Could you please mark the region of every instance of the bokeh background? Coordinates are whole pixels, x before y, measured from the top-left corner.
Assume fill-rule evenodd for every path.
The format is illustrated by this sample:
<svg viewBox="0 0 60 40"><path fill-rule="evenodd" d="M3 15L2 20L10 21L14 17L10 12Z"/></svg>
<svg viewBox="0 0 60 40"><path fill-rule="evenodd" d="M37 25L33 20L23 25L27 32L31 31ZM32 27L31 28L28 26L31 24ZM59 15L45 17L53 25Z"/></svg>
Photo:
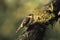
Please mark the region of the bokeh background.
<svg viewBox="0 0 60 40"><path fill-rule="evenodd" d="M21 22L25 17L25 16L31 12L33 10L39 6L40 7L47 4L53 0L4 0L0 1L0 33L1 37L5 37L8 38L6 37L11 38L15 37L15 33L16 29ZM60 40L59 36L60 38L60 18L58 21L54 23L53 29L50 28L52 26L50 25L48 26L49 28L49 30L47 30L46 35L44 39L45 40L45 39L48 40Z"/></svg>

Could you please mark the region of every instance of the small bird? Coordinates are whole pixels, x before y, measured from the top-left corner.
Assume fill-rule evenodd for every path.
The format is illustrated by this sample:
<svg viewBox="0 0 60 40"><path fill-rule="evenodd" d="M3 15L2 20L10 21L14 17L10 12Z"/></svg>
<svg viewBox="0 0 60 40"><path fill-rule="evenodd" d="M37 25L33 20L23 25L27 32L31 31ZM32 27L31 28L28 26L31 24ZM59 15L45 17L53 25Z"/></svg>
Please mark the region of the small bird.
<svg viewBox="0 0 60 40"><path fill-rule="evenodd" d="M52 4L50 5L47 7L48 6L43 6L43 7L37 10L36 9L34 10L27 16L26 17L22 22L18 29L17 28L16 34L21 28L25 27L29 27L29 25L32 25L37 22L43 24L47 23L56 16L53 14L53 8ZM49 9L51 12L52 13L47 12Z"/></svg>

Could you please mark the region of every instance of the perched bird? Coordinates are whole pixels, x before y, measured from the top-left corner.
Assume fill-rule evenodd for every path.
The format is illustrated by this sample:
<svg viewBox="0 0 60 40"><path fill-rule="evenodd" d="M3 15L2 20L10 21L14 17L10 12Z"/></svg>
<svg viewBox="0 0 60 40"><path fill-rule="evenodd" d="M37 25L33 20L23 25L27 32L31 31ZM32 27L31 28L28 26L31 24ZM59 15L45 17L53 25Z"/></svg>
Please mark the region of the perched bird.
<svg viewBox="0 0 60 40"><path fill-rule="evenodd" d="M51 4L50 7L46 6L43 7L37 10L36 9L34 10L27 16L26 17L22 22L20 26L21 27L17 29L18 32L20 28L25 26L29 27L28 26L33 24L37 22L41 24L43 24L47 23L56 16L53 14L53 8ZM51 13L49 13L50 10ZM48 12L47 13L47 11L48 11Z"/></svg>
<svg viewBox="0 0 60 40"><path fill-rule="evenodd" d="M23 20L21 24L17 30L16 34L21 28L27 27L28 28L24 31L26 32L23 32L22 36L24 35L25 35L24 37L28 40L43 40L44 35L47 28L47 25L52 24L53 24L53 23L56 19L57 21L60 15L59 10L60 6L58 9L55 4L56 2L55 3L51 3L48 5L43 6L43 7L35 9ZM24 40L23 37L21 38L22 37L18 37L18 40L20 40L20 38L23 40ZM58 6L58 3L57 4ZM26 33L27 33L28 34L26 34Z"/></svg>

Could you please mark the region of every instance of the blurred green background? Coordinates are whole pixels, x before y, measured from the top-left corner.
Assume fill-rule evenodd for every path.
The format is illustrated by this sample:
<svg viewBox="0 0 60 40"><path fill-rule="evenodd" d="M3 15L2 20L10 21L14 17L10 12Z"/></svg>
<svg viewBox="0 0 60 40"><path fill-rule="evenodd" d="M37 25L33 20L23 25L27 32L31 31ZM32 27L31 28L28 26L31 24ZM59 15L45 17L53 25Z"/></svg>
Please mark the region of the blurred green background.
<svg viewBox="0 0 60 40"><path fill-rule="evenodd" d="M33 10L39 6L41 7L42 6L49 3L51 0L4 0L4 2L3 0L4 4L2 3L0 6L0 34L5 37L12 37L10 38L14 37L16 29L16 26L17 28L20 22L21 24L21 22L25 17L25 16L31 12ZM46 35L44 39L49 40L47 39L52 40L54 39L55 40L60 40L59 36L60 38L60 18L58 21L54 23L54 26L52 30L50 27L48 31L47 29ZM6 7L6 8L5 10L3 5L7 6ZM48 26L51 27L51 25Z"/></svg>

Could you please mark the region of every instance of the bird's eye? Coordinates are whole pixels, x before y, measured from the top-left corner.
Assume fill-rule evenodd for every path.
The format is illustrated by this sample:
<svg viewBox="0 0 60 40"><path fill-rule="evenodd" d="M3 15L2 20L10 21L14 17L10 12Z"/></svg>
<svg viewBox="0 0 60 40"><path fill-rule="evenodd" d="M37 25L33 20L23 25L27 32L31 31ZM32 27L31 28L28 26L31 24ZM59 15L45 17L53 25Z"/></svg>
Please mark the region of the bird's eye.
<svg viewBox="0 0 60 40"><path fill-rule="evenodd" d="M28 24L30 20L30 18L26 18L23 23L24 26Z"/></svg>

